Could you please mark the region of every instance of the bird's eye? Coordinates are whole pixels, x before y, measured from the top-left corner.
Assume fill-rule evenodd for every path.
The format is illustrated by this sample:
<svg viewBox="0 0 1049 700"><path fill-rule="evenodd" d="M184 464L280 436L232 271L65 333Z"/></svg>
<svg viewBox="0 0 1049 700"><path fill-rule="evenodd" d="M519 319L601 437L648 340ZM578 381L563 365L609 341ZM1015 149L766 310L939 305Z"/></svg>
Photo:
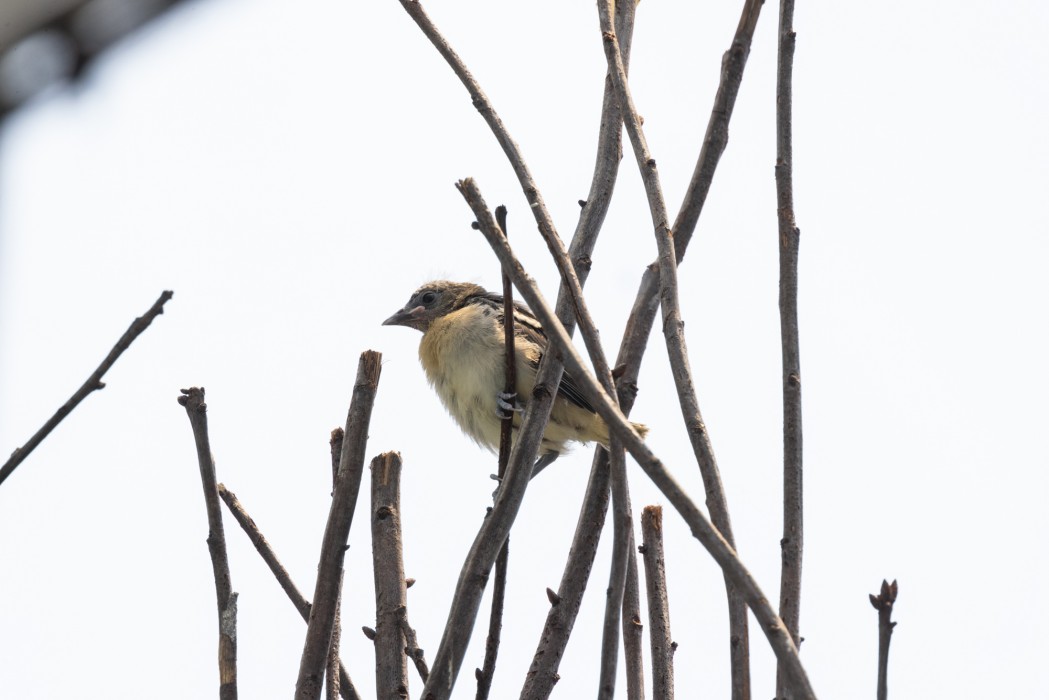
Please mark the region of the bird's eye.
<svg viewBox="0 0 1049 700"><path fill-rule="evenodd" d="M431 291L432 292L427 292L422 295L421 300L424 304L429 304L433 302L437 297L436 293Z"/></svg>

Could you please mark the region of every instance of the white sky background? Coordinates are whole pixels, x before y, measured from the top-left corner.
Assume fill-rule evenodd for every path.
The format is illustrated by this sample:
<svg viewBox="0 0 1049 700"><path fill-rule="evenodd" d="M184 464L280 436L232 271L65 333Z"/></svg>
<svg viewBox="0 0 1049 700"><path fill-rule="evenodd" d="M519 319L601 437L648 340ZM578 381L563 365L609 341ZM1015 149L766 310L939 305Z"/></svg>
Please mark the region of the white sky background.
<svg viewBox="0 0 1049 700"><path fill-rule="evenodd" d="M47 96L7 121L0 144L0 451L24 442L83 381L129 324L168 288L176 297L88 398L0 488L0 689L10 699L213 697L217 685L215 604L196 458L179 388L205 385L218 478L235 491L309 596L329 500L328 431L343 423L360 351L378 349L385 359L367 453L398 449L404 457L403 502L410 619L432 661L460 565L490 500L495 461L454 428L417 366L415 331L378 325L424 280L442 276L498 286L499 268L452 183L473 175L491 204L509 205L511 242L551 299L556 275L511 170L461 85L397 3L214 1L189 4L102 59L81 89ZM861 698L875 693L876 616L867 599L885 576L901 583L889 671L892 698L1048 697L1044 630L1049 623L1046 425L1049 143L1049 10L1043 3L895 2L874 4L798 3L795 75L795 201L800 228L806 515L802 658L821 698ZM724 157L681 273L682 301L699 396L721 466L741 555L772 600L778 600L781 462L774 123L777 4L769 1L760 20ZM427 8L483 85L522 149L567 242L589 185L605 67L594 3L431 2ZM631 78L672 213L677 210L693 166L741 3L648 2L639 7ZM579 447L532 484L512 537L508 614L493 698L517 697L566 556L593 450ZM667 560L679 696L727 697L728 643L723 585L715 565L667 508ZM306 628L239 528L227 518L233 584L239 598L239 683L244 699L290 696ZM637 282L656 249L639 179L628 154L586 291L609 354L614 354ZM647 355L634 416L652 427L650 443L698 501L702 496L657 329ZM375 621L364 489L347 554L344 659L365 697L374 685L371 644L357 630ZM554 697L593 697L611 538L607 531ZM755 699L774 695L774 660L757 625L751 627ZM454 697L472 698L487 624L480 622ZM663 500L631 462L634 511Z"/></svg>

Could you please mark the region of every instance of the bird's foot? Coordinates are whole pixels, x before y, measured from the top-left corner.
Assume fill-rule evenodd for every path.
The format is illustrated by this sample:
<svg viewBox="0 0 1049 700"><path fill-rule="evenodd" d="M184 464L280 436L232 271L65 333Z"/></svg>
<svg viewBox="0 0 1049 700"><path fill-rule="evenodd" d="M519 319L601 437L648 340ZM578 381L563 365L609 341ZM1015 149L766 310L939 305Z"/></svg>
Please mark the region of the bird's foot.
<svg viewBox="0 0 1049 700"><path fill-rule="evenodd" d="M524 411L521 407L516 405L513 401L517 396L516 392L499 392L496 396L497 409L496 413L500 420L504 420L509 418L516 412L520 412Z"/></svg>

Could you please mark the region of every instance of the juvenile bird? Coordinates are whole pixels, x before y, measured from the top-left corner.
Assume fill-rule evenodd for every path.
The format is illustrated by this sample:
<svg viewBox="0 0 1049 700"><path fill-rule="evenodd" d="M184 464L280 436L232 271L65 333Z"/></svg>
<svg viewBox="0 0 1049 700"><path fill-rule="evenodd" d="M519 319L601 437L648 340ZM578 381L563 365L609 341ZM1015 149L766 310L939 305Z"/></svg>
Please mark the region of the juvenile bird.
<svg viewBox="0 0 1049 700"><path fill-rule="evenodd" d="M405 306L384 321L382 325L400 325L416 329L423 333L419 348L420 360L428 379L446 408L465 433L480 445L494 451L498 449L501 421L510 405L502 391L505 383L504 298L475 284L440 280L427 283L414 292ZM570 441L585 443L594 441L608 447L609 428L582 394L574 377L565 370L540 447L540 457L533 470L533 476L556 459ZM531 398L539 362L548 345L548 340L539 322L525 305L514 302L514 327L517 383L516 394L518 406L523 408ZM521 419L520 413L515 411L512 430L515 440ZM635 423L634 428L644 437L647 427Z"/></svg>

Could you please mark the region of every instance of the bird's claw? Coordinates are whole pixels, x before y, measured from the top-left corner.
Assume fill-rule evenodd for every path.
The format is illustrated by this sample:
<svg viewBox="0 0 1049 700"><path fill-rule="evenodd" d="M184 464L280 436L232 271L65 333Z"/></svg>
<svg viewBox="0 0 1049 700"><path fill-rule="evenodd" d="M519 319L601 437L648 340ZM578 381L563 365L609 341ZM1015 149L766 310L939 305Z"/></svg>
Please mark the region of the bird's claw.
<svg viewBox="0 0 1049 700"><path fill-rule="evenodd" d="M516 392L499 392L496 396L497 409L496 414L502 420L508 419L516 412L521 412L523 409L512 402L517 396Z"/></svg>

